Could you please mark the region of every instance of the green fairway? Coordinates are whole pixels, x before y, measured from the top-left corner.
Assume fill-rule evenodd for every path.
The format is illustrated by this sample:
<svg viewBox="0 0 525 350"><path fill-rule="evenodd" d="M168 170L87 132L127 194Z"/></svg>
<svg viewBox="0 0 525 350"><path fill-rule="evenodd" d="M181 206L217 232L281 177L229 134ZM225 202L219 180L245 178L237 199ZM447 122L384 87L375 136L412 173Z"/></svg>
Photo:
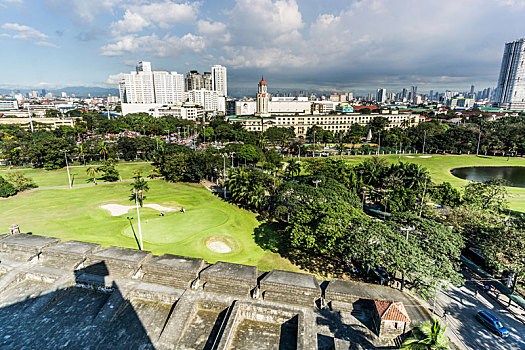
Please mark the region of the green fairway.
<svg viewBox="0 0 525 350"><path fill-rule="evenodd" d="M66 168L55 170L31 169L19 170L28 177L32 178L39 187L66 186L68 185L68 177ZM147 163L121 163L116 166L123 180L124 179L131 179L135 170L141 170L143 175L144 176L148 176L150 171L152 168L151 164ZM72 178L73 185L86 184L88 179L86 172L87 166L75 166L70 168L70 174ZM5 176L8 171L0 170L0 176ZM15 169L9 171L19 171ZM102 180L96 180L100 182Z"/></svg>
<svg viewBox="0 0 525 350"><path fill-rule="evenodd" d="M389 161L394 163L399 159L404 162L416 163L428 169L434 182L439 183L446 181L451 183L454 186L460 189L469 182L454 176L450 171L454 168L458 167L479 166L525 166L525 159L518 157L512 157L507 161L507 157L495 157L468 155L427 155L423 156L417 155L401 155L400 159L397 155L385 155L384 157ZM511 209L518 211L525 212L525 188L511 187L507 187L509 195L509 204ZM351 159L357 162L367 156L353 156L344 158Z"/></svg>
<svg viewBox="0 0 525 350"><path fill-rule="evenodd" d="M148 208L140 208L144 249L157 254L168 253L203 258L210 262L225 261L258 266L261 270L280 269L296 271L300 269L276 254L262 249L254 242L253 230L260 225L255 214L223 201L199 185L167 183L159 180L149 181L150 190L146 195L145 204L157 204L172 208L185 207L186 213L178 211L166 212L164 217L159 216L159 211ZM117 204L130 206L135 204L128 200L130 193L130 183L118 183L70 189L35 190L20 194L12 198L0 200L0 209L3 214L0 219L1 232L6 232L10 224L19 224L22 232L58 237L64 240L78 240L99 243L105 246L113 245L137 249L138 227L136 211L133 207L127 213L120 216L111 216L110 212L99 207L105 204ZM228 253L218 253L207 248L206 242L218 242L226 244L232 251Z"/></svg>

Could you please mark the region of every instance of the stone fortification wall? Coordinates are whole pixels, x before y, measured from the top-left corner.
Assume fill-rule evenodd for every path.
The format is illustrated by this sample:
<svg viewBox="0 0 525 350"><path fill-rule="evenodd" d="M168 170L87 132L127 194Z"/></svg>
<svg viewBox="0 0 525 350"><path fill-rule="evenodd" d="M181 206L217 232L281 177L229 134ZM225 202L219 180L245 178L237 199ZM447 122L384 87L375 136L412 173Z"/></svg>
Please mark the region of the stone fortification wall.
<svg viewBox="0 0 525 350"><path fill-rule="evenodd" d="M374 340L383 347L385 342L361 325L362 333L348 331L353 327L344 323L345 310L352 310L353 304L361 298L404 301L412 321L425 320L428 316L424 309L403 293L392 289L332 279L323 290L317 279L312 275L275 270L265 273L255 267L224 262L209 264L202 259L170 255L155 256L150 252L118 247L104 248L97 244L74 241L62 242L55 238L24 234L0 235L0 324L0 349L18 348L107 347L174 349L228 349L243 348L270 349L278 347L293 349L316 349L318 339L332 339L334 344L364 344L369 348L374 348ZM325 304L338 306L332 312Z"/></svg>

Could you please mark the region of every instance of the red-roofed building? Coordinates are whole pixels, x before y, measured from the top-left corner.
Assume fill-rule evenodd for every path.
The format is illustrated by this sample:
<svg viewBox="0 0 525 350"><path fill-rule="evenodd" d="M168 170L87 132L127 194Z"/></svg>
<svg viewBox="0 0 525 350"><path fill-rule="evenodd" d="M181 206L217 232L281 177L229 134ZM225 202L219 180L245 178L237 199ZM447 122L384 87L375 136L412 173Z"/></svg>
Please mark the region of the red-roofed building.
<svg viewBox="0 0 525 350"><path fill-rule="evenodd" d="M381 109L377 106L358 106L354 105L353 107L355 112L357 112L365 108L367 108L371 110L372 111L378 110Z"/></svg>
<svg viewBox="0 0 525 350"><path fill-rule="evenodd" d="M404 334L411 320L402 302L396 302L385 300L374 300L375 308L375 314L374 319L377 329L377 334L381 337L390 337L394 338L403 334Z"/></svg>

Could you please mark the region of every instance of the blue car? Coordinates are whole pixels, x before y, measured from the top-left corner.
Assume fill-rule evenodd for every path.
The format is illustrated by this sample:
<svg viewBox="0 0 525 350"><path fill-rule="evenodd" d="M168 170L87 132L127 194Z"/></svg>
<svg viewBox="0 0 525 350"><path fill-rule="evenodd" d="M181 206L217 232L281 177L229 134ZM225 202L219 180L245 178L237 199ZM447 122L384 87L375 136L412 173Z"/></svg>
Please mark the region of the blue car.
<svg viewBox="0 0 525 350"><path fill-rule="evenodd" d="M501 323L497 318L488 312L486 311L481 311L476 314L476 319L484 325L494 333L504 338L509 336L509 332Z"/></svg>

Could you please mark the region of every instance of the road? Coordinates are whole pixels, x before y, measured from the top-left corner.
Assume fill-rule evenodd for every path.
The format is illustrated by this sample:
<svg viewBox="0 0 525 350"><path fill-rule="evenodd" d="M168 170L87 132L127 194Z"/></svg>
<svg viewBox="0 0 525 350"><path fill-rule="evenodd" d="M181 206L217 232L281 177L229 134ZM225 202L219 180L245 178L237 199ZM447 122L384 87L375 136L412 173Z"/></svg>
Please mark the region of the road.
<svg viewBox="0 0 525 350"><path fill-rule="evenodd" d="M476 299L474 289L478 286L477 282L471 280L472 276L467 272L465 272L466 281L464 286L458 287L450 287L448 290L439 292L436 302L436 314L444 321L443 312L446 311L447 334L452 341L460 348L468 350L479 350L483 349L492 350L525 350L525 325L512 316L507 310L494 300L483 293L479 293ZM510 332L509 338L502 338L495 335L486 328L475 319L475 315L482 310L486 310L496 316Z"/></svg>

